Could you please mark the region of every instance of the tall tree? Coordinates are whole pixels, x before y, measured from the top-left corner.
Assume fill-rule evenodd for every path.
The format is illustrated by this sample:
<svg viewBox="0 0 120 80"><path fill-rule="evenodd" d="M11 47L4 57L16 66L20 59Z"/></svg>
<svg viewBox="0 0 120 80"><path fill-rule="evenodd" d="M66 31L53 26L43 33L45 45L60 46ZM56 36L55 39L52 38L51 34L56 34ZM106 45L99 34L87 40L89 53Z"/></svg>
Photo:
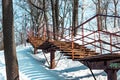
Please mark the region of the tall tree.
<svg viewBox="0 0 120 80"><path fill-rule="evenodd" d="M0 35L0 50L3 50L4 49L3 40L3 32L1 30Z"/></svg>
<svg viewBox="0 0 120 80"><path fill-rule="evenodd" d="M43 4L42 0L27 0L29 5L30 13L32 21L32 26L34 27L32 27L35 32L37 33L39 28L39 26L42 22L43 24L43 15L44 17L43 11L44 13L43 8Z"/></svg>
<svg viewBox="0 0 120 80"><path fill-rule="evenodd" d="M49 31L48 23L48 19L46 11L46 3L45 5L46 1L47 0L43 0L43 9L44 15L44 19L46 26L48 39L50 38L49 32L48 29Z"/></svg>
<svg viewBox="0 0 120 80"><path fill-rule="evenodd" d="M4 50L5 60L6 66L7 80L19 80L19 76L18 65L16 54L15 42L14 38L14 34L13 19L13 5L12 0L2 0L2 9L3 13L2 11L3 15L3 29L4 43Z"/></svg>
<svg viewBox="0 0 120 80"><path fill-rule="evenodd" d="M51 0L51 4L52 12L52 16L53 28L53 33L55 34L56 32L56 24L55 11L55 1L53 0ZM56 37L54 34L53 38L56 39Z"/></svg>
<svg viewBox="0 0 120 80"><path fill-rule="evenodd" d="M78 4L79 0L74 0L73 3L73 12L72 23L72 27L73 35L75 36L77 31L78 30L74 28L78 25Z"/></svg>
<svg viewBox="0 0 120 80"><path fill-rule="evenodd" d="M59 35L59 0L56 0L55 3L55 19L56 17L55 21L56 19L56 34Z"/></svg>
<svg viewBox="0 0 120 80"><path fill-rule="evenodd" d="M114 15L117 16L118 14L117 15L117 10L118 0L113 0L114 8ZM114 27L117 27L117 23L116 25L117 21L116 16L114 19Z"/></svg>
<svg viewBox="0 0 120 80"><path fill-rule="evenodd" d="M110 1L111 0L92 0L94 3L96 7L96 14L102 14L107 15L108 13L108 9ZM99 21L97 22L99 27L99 31L100 30L106 29L107 31L107 17L99 16L98 16L97 20Z"/></svg>

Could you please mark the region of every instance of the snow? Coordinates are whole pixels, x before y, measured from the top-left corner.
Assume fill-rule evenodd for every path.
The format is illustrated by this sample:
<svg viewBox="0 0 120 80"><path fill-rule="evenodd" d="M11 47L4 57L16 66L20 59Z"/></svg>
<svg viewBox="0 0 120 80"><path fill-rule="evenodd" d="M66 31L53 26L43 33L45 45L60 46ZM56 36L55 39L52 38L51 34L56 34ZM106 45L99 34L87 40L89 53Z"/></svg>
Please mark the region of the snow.
<svg viewBox="0 0 120 80"><path fill-rule="evenodd" d="M73 61L69 59L68 59L64 56L62 56L59 62L58 61L58 60L61 55L59 52L56 52L56 63L58 62L58 64L55 69L49 69L48 66L47 62L41 50L38 51L38 54L35 55L33 54L32 53L33 48L29 45L25 46L22 45L16 48L17 50L17 55L19 67L20 76L20 80L94 80L93 76L91 74L90 70L85 66L81 63L77 61ZM5 64L3 51L0 51L0 80L6 80ZM96 80L107 80L107 78L105 72L102 70L93 70L93 74L94 73L96 78L98 79ZM46 54L45 54L49 62L49 53L48 53ZM120 78L120 76L117 77Z"/></svg>

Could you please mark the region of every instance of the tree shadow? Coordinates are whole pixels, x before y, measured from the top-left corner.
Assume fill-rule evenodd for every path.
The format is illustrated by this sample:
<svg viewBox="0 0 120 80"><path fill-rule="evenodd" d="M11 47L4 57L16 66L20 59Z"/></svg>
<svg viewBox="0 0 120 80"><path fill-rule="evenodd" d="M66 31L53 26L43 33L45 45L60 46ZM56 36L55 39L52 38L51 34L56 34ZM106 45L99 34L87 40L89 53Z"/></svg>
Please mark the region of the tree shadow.
<svg viewBox="0 0 120 80"><path fill-rule="evenodd" d="M77 66L75 67L69 68L62 70L58 71L62 73L67 72L72 72L82 70L88 69L86 66L82 65L81 66Z"/></svg>
<svg viewBox="0 0 120 80"><path fill-rule="evenodd" d="M77 80L88 77L93 77L92 74L88 74L88 75L77 77L76 77L73 79L71 80ZM93 74L96 76L101 76L99 75L106 76L106 74L103 70L103 72Z"/></svg>

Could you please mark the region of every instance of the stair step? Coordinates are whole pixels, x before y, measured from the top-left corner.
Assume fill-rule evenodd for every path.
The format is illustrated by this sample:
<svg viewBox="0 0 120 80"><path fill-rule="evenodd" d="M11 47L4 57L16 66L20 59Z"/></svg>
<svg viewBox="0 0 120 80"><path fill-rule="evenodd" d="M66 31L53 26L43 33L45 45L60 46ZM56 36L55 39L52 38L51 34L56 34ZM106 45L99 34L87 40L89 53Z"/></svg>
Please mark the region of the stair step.
<svg viewBox="0 0 120 80"><path fill-rule="evenodd" d="M74 59L80 59L86 57L84 56L74 56ZM68 59L72 59L72 57L68 57Z"/></svg>
<svg viewBox="0 0 120 80"><path fill-rule="evenodd" d="M89 53L92 55L99 55L100 53L95 52L93 53Z"/></svg>
<svg viewBox="0 0 120 80"><path fill-rule="evenodd" d="M74 50L75 51L69 50L64 50L60 52L63 53L70 53L74 52L75 53L80 53L78 54L83 53L85 52Z"/></svg>
<svg viewBox="0 0 120 80"><path fill-rule="evenodd" d="M78 60L86 57L88 57L87 55L85 55L83 56L81 55L81 56L74 56L74 61L75 59ZM69 56L68 59L72 59L72 56ZM96 55L91 55L91 56L96 56ZM91 57L89 56L89 57Z"/></svg>
<svg viewBox="0 0 120 80"><path fill-rule="evenodd" d="M72 56L72 54L68 53L64 53L64 56ZM74 54L74 56L81 56L78 54Z"/></svg>
<svg viewBox="0 0 120 80"><path fill-rule="evenodd" d="M74 52L74 58L77 59L83 58L89 56L94 56L100 54L98 53L97 53L93 50L87 48L83 45L79 45L78 43L74 43L74 50L72 50L72 43L71 42L59 41L51 41L53 40L49 41L51 40L47 41L42 40L42 38L35 37L33 36L34 37L29 37L29 41L32 45L33 47L42 49L45 50L43 49L50 51L52 49L61 51L61 53L64 53L64 56L69 56L69 58L72 58L72 52Z"/></svg>
<svg viewBox="0 0 120 80"><path fill-rule="evenodd" d="M80 53L82 54L76 54L75 52L74 56L87 56L89 54ZM64 53L64 56L72 56L72 53Z"/></svg>

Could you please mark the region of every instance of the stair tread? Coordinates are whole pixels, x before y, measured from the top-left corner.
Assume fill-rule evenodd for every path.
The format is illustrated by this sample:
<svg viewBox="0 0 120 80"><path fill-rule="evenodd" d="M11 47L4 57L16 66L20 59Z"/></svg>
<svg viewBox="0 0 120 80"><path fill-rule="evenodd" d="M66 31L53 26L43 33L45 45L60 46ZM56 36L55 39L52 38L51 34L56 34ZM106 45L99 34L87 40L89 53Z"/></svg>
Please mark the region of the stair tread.
<svg viewBox="0 0 120 80"><path fill-rule="evenodd" d="M52 49L62 51L60 52L65 54L64 55L71 57L72 57L72 52L74 52L74 57L80 59L78 58L83 58L87 56L94 56L100 54L95 51L88 48L83 45L77 44L79 43L74 43L74 48L72 51L72 43L70 42L61 41L57 41L49 40L45 41L41 38L32 36L32 37L27 38L29 39L31 44L32 44L32 46L39 49L39 46L41 46L41 49L46 49L47 50Z"/></svg>
<svg viewBox="0 0 120 80"><path fill-rule="evenodd" d="M81 59L87 57L87 55L82 55L84 56L80 55L82 56L74 56L74 59L78 60L76 59ZM72 59L72 56L69 56L68 59ZM97 56L95 55L90 55L93 56Z"/></svg>

